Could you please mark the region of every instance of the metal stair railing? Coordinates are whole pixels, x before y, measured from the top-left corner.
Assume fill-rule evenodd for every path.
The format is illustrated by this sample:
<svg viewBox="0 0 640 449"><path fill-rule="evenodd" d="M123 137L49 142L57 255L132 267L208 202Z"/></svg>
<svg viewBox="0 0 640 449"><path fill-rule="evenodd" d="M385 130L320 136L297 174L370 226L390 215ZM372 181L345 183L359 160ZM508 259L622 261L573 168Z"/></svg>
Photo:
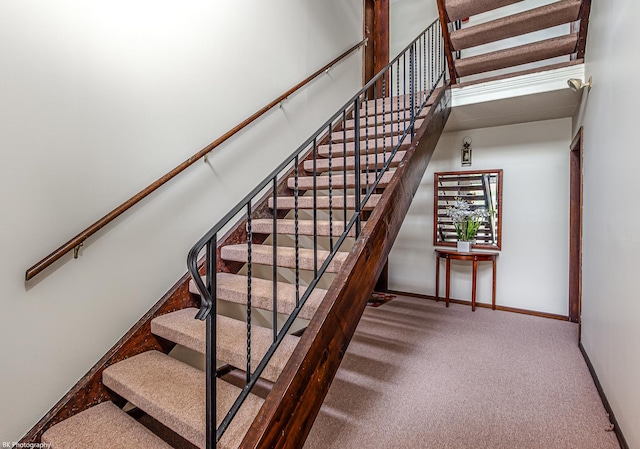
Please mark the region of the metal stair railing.
<svg viewBox="0 0 640 449"><path fill-rule="evenodd" d="M213 449L250 392L309 297L352 230L356 238L361 234L362 214L384 175L389 169L402 145L410 142L415 133L415 122L436 88L446 80L446 61L441 30L437 19L353 97L197 242L190 251L187 259L188 269L201 295L201 307L195 318L206 321L207 342L206 365L206 389L207 449ZM218 236L224 229L238 220L246 220L247 241L247 348L246 383L232 407L216 429L216 302L217 296L216 277L218 261ZM252 221L258 202L267 197L272 200L273 302L273 341L268 351L252 372L251 355L252 278L254 274ZM278 184L292 177L294 182L293 197L295 264L295 280L296 306L282 326L278 327L278 291L277 272L278 249ZM313 165L312 217L313 223L313 278L302 294L300 283L300 243L299 220L300 204L299 171L306 160ZM329 253L323 261L319 256L318 225L319 198L317 184L319 178L317 168L319 145L327 144L329 169L323 179L328 179L327 195L321 198L328 200L329 234ZM349 160L347 156L347 122L353 118L353 164L354 186L347 189L347 180ZM333 187L336 172L342 175L343 188ZM202 279L199 262L204 254L207 275ZM333 230L337 220L342 220L342 232L338 235ZM334 156L335 148L343 145L342 156ZM348 207L348 193L353 194L353 207ZM342 163L342 169L336 169L333 163ZM342 205L335 199L342 196ZM336 138L336 129L342 139Z"/></svg>

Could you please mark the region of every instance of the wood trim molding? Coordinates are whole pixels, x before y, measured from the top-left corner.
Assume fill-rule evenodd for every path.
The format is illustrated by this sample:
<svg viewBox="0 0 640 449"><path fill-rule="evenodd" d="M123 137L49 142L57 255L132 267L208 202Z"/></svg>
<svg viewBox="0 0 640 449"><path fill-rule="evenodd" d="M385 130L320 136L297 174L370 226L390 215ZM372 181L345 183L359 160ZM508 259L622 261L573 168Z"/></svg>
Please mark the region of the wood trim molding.
<svg viewBox="0 0 640 449"><path fill-rule="evenodd" d="M580 323L582 288L582 217L583 184L582 167L583 143L584 129L581 127L574 138L570 148L570 212L569 235L569 289L568 293L569 309L568 313L572 322Z"/></svg>
<svg viewBox="0 0 640 449"><path fill-rule="evenodd" d="M629 446L624 436L609 402L598 378L597 374L583 345L579 342L579 348L587 365L588 368L608 416L610 422L613 428L612 430L615 434L620 445L621 449L629 449Z"/></svg>
<svg viewBox="0 0 640 449"><path fill-rule="evenodd" d="M495 310L521 314L563 321L569 321L569 317L567 316L523 309L497 305ZM435 296L394 290L389 290L387 293L401 296L405 296L429 300L435 301L436 300ZM471 306L471 301L467 300L453 299L451 297L450 302L452 303ZM476 302L476 307L491 309L493 305L489 304ZM441 299L444 304L444 300L441 297Z"/></svg>
<svg viewBox="0 0 640 449"><path fill-rule="evenodd" d="M585 57L588 28L590 16L591 0L583 0L582 3L579 15L580 21L580 29L579 27L576 55L575 54L576 59L582 59Z"/></svg>
<svg viewBox="0 0 640 449"><path fill-rule="evenodd" d="M444 46L450 77L451 86L457 84L459 80L455 67L454 59L449 27L450 21L444 4L444 0L437 0L438 9L441 28L442 30Z"/></svg>
<svg viewBox="0 0 640 449"><path fill-rule="evenodd" d="M425 120L391 182L386 189L344 264L343 268L333 282L316 314L304 334L242 443L242 448L297 448L302 447L318 413L380 273L439 139L450 112L450 87L441 90Z"/></svg>

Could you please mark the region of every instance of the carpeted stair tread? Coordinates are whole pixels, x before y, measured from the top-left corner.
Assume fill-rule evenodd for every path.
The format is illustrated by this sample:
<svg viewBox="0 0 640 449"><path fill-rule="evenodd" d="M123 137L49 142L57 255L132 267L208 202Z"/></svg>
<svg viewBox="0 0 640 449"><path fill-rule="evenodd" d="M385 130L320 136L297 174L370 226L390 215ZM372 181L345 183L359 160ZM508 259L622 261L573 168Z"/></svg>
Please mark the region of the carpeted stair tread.
<svg viewBox="0 0 640 449"><path fill-rule="evenodd" d="M402 123L399 128L389 123L384 125L364 127L360 128L360 140L372 138L374 139L386 136L396 135L404 133L405 127ZM332 133L331 139L333 143L351 142L355 140L356 136L355 130L347 130L345 131L337 131ZM418 118L415 123L415 128L418 129L422 124L424 120ZM408 114L406 121L407 125L410 121L410 117Z"/></svg>
<svg viewBox="0 0 640 449"><path fill-rule="evenodd" d="M445 0L445 8L450 22L461 20L468 17L509 5L524 1L522 0Z"/></svg>
<svg viewBox="0 0 640 449"><path fill-rule="evenodd" d="M227 273L217 273L217 285L218 299L238 304L247 305L248 277L242 275ZM273 282L253 276L251 284L252 298L252 307L269 311L273 311ZM278 312L289 315L296 306L296 296L295 285L284 282L277 282L278 305ZM314 316L327 291L316 287L312 292L300 312L299 317L309 320ZM193 280L189 284L189 291L194 294L200 294ZM299 292L300 299L307 288L301 284Z"/></svg>
<svg viewBox="0 0 640 449"><path fill-rule="evenodd" d="M411 97L410 93L401 93L393 92L393 96L389 96L389 95L372 100L363 101L361 104L361 115L368 114L372 114L377 106L378 110L378 114L382 112L381 108L384 103L387 112L392 112L389 108L393 103L393 109L394 111L398 110L398 103L400 106L400 110L409 109L410 105ZM418 105L420 101L424 101L424 97L428 96L428 92L424 92L419 91L414 94L414 104ZM435 98L438 94L441 88L436 88L429 99L428 97L426 106L432 105Z"/></svg>
<svg viewBox="0 0 640 449"><path fill-rule="evenodd" d="M405 121L405 115L404 111L394 111L392 112L388 109L380 110L371 113L366 116L361 115L360 120L360 126L363 127L367 126L372 127L376 125L388 124L394 121L394 128L398 128L397 121ZM355 119L349 119L344 122L344 128L348 130L355 128ZM417 118L424 118L428 113L430 109L427 105L421 111ZM410 113L407 111L407 121L410 117ZM336 132L342 132L341 130Z"/></svg>
<svg viewBox="0 0 640 449"><path fill-rule="evenodd" d="M221 258L224 260L247 263L248 244L237 244L235 245L227 245L221 248ZM273 265L273 249L272 245L264 245L252 244L252 263L267 265ZM277 247L277 265L281 267L295 269L296 265L295 260L295 249L288 247ZM314 249L299 248L299 268L302 270L314 270ZM348 252L337 252L327 267L327 272L332 273L337 273L348 256ZM329 254L329 251L317 249L317 266L320 267Z"/></svg>
<svg viewBox="0 0 640 449"><path fill-rule="evenodd" d="M158 351L148 351L109 366L103 373L103 383L108 387L192 443L201 448L205 448L205 373ZM255 395L250 394L217 446L227 448L237 448L264 401ZM216 382L217 400L217 424L221 421L239 394L241 389L217 378Z"/></svg>
<svg viewBox="0 0 640 449"><path fill-rule="evenodd" d="M344 221L334 219L332 223L327 220L316 220L315 230L313 220L301 219L298 222L298 235L311 236L315 233L319 236L327 237L331 235L334 237L340 236L344 230ZM255 234L273 234L273 219L252 219L252 232ZM295 219L277 219L277 233L285 235L295 235ZM355 237L355 230L353 227L349 232L350 237Z"/></svg>
<svg viewBox="0 0 640 449"><path fill-rule="evenodd" d="M450 33L453 50L459 50L524 34L564 24L577 20L581 5L581 0L562 0L557 2L527 11L482 24L457 30Z"/></svg>
<svg viewBox="0 0 640 449"><path fill-rule="evenodd" d="M111 402L103 402L71 417L53 426L42 435L42 443L48 444L54 449L68 449L119 448L130 447L154 449L171 449L171 446L166 443L137 421Z"/></svg>
<svg viewBox="0 0 640 449"><path fill-rule="evenodd" d="M505 68L548 59L560 56L569 55L575 51L577 43L577 34L571 34L563 36L533 43L463 59L456 61L455 66L459 76L466 76Z"/></svg>
<svg viewBox="0 0 640 449"><path fill-rule="evenodd" d="M314 202L313 195L301 196L298 199L298 209L310 210L314 210L314 203L317 209L324 210L328 210L330 207L334 210L345 209L345 198L342 193L338 194L333 193L330 199L329 195L317 195ZM295 197L291 196L277 197L277 210L293 210L295 207ZM372 210L379 202L381 195L377 194L372 194L366 204L361 205L363 210ZM356 195L347 195L346 200L346 209L355 209ZM269 208L273 209L274 205L273 198L269 198L268 202Z"/></svg>
<svg viewBox="0 0 640 449"><path fill-rule="evenodd" d="M200 353L206 354L206 322L194 318L198 311L194 308L186 308L163 315L152 320L151 327L152 333ZM217 322L216 359L239 369L246 369L247 339L247 323L224 316L218 315ZM297 344L299 337L287 334L260 376L272 382L276 382ZM252 324L251 333L251 359L252 373L267 352L272 342L273 333L271 329Z"/></svg>
<svg viewBox="0 0 640 449"><path fill-rule="evenodd" d="M389 158L391 149L387 148L386 154L382 152L380 147L377 162L375 155L369 154L368 161L366 154L361 154L360 159L360 164L361 170L369 169L370 170L381 169ZM333 171L343 171L346 166L346 170L351 170L355 169L355 156L350 156L346 157L346 165L344 156L337 156L332 159L331 167ZM329 159L318 159L315 167L317 173L329 171ZM406 151L398 151L391 161L389 167L397 167L406 154ZM305 171L312 173L314 168L313 161L305 161L303 166ZM410 145L403 145L399 148L408 148Z"/></svg>
<svg viewBox="0 0 640 449"><path fill-rule="evenodd" d="M298 178L298 190L314 190L314 176L303 176ZM340 190L344 188L345 184L343 175L331 175L331 183L332 189ZM316 188L320 190L327 190L329 187L329 175L315 177ZM368 177L366 173L361 174L360 181L363 188L368 184L372 184L377 177L375 172L369 172ZM389 184L393 176L393 172L387 172L382 175L378 187L383 187ZM355 187L356 178L355 174L347 174L346 181L346 187L351 188ZM288 181L288 187L293 190L295 189L295 179L291 178ZM382 155L377 156L382 160Z"/></svg>
<svg viewBox="0 0 640 449"><path fill-rule="evenodd" d="M360 141L360 151L362 155L368 150L368 154L372 154L377 150L381 154L384 148L388 154L398 143L399 137L394 135L386 138L381 137L377 139L372 135L368 141L364 140L364 139ZM332 144L331 146L327 144L319 145L317 149L318 156L328 158L330 153L333 158L339 157L344 155L346 150L347 155L355 155L355 142L351 142L343 143L341 142ZM410 145L410 134L403 142L400 149L407 149ZM311 161L305 161L305 170L308 162L312 163L314 161L310 160ZM400 134L404 133L404 128Z"/></svg>

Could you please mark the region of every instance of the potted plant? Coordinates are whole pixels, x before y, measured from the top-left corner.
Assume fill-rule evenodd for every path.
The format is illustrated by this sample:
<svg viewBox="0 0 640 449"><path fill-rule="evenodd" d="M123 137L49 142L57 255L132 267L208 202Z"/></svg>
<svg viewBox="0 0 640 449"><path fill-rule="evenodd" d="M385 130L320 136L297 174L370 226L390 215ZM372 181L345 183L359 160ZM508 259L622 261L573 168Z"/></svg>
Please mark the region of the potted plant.
<svg viewBox="0 0 640 449"><path fill-rule="evenodd" d="M457 196L452 206L447 207L447 214L452 220L458 239L457 246L457 250L461 252L470 252L472 244L475 240L476 235L480 227L489 215L489 213L484 207L478 207L474 208L469 202Z"/></svg>

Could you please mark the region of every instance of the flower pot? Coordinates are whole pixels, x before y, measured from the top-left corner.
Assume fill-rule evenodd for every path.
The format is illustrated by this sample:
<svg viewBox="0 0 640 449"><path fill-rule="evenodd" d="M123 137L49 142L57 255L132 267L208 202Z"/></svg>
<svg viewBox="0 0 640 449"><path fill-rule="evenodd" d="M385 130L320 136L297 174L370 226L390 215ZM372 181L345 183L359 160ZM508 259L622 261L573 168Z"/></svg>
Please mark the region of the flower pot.
<svg viewBox="0 0 640 449"><path fill-rule="evenodd" d="M457 251L460 252L471 252L471 250L472 242L468 241L457 241Z"/></svg>

